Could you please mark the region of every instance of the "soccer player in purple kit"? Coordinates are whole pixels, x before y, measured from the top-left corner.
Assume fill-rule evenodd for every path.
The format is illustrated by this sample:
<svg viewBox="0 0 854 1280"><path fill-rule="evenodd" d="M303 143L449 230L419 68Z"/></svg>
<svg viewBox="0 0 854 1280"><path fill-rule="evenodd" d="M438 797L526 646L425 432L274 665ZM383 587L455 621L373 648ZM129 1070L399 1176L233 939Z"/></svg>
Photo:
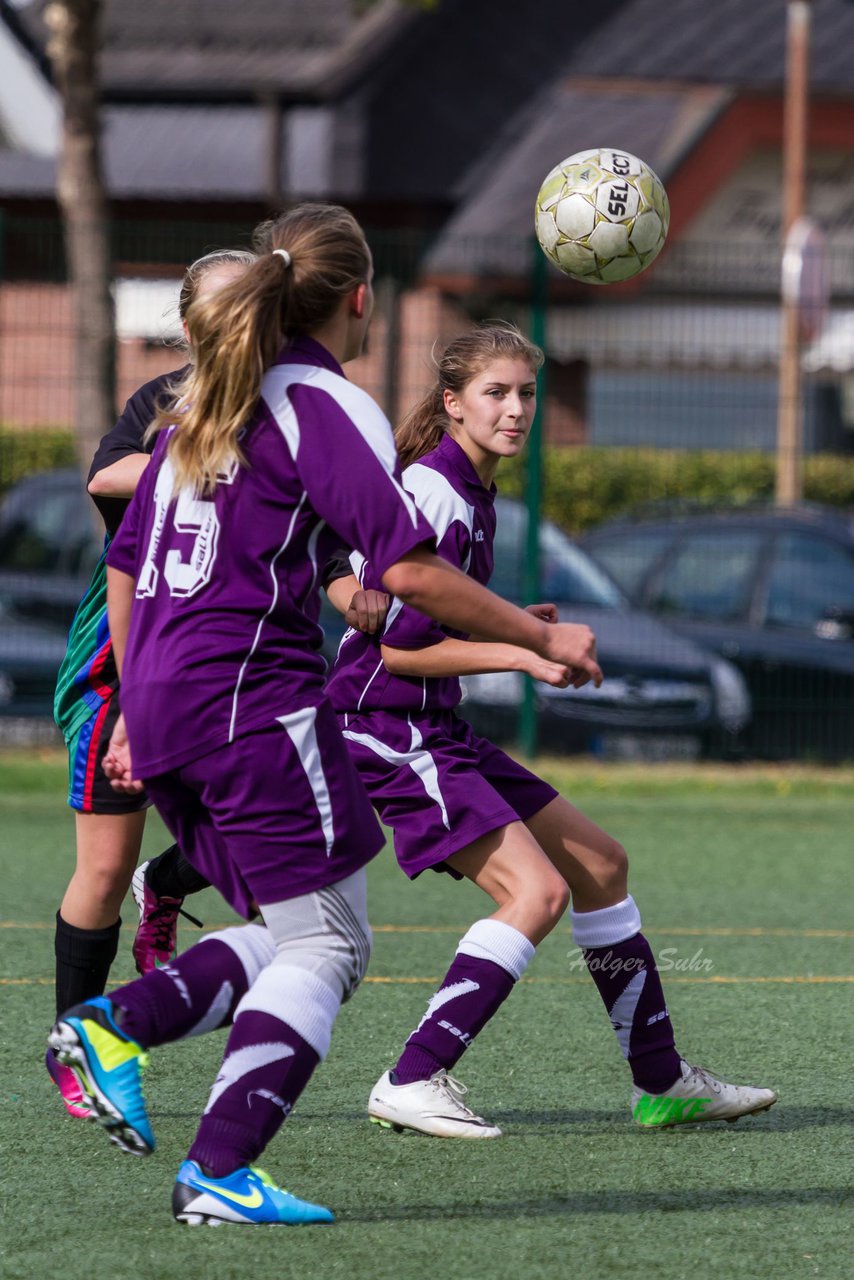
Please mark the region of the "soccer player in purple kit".
<svg viewBox="0 0 854 1280"><path fill-rule="evenodd" d="M141 974L168 960L176 947L177 919L185 896L207 886L205 881L185 860L176 845L136 869L149 799L144 793L127 795L116 792L101 767L119 711L118 680L107 621L106 566L102 556L70 628L67 651L57 679L54 711L69 752L69 805L75 812L76 864L55 919L56 1015L88 998L102 994L118 948L121 906L131 882L140 917L132 949L137 969ZM100 442L90 469L87 488L103 519L108 538L114 537L140 478L149 462L152 444L144 438L162 400L169 397L170 384L186 374L186 367L148 381L131 396L118 420ZM249 251L224 249L208 253L186 268L177 304L188 349L190 340L185 317L192 302L235 280L255 256ZM75 1077L48 1049L45 1062L69 1115L87 1119L91 1114Z"/></svg>
<svg viewBox="0 0 854 1280"><path fill-rule="evenodd" d="M513 669L553 682L553 674L536 653L505 645L476 642L395 600L379 636L345 635L327 687L357 767L382 821L393 830L397 860L410 878L429 868L472 880L494 900L496 911L473 924L459 944L454 960L393 1070L382 1075L369 1097L369 1116L380 1124L438 1136L479 1139L500 1136L500 1129L473 1112L463 1100L466 1089L450 1073L468 1045L499 1008L531 960L536 946L561 920L571 899L572 932L602 998L633 1078L632 1111L637 1122L647 1126L726 1119L767 1109L777 1098L771 1090L727 1084L679 1056L653 952L642 933L639 910L627 889L627 856L622 847L547 784L478 735L456 713L462 675ZM437 383L396 432L405 485L436 531L439 554L482 584L488 582L493 565L495 475L500 459L521 453L533 421L541 353L513 325L490 322L452 341L439 362ZM377 575L369 558L353 556L363 585L373 585ZM531 607L540 618L555 621L553 604Z"/></svg>
<svg viewBox="0 0 854 1280"><path fill-rule="evenodd" d="M110 624L122 679L123 710L105 766L118 786L134 789L141 779L186 856L243 917L263 919L198 943L166 967L63 1014L49 1043L77 1076L111 1138L126 1150L147 1155L155 1143L140 1087L148 1048L231 1022L222 1066L173 1193L173 1213L183 1222L327 1222L331 1211L284 1192L253 1166L326 1054L337 1010L363 977L370 951L364 869L384 840L323 689L325 666L320 650L318 566L341 544L364 548L385 590L447 623L536 650L576 684L602 680L589 627L548 624L501 600L433 554L434 532L402 485L391 429L374 401L347 381L340 366L361 352L372 308L371 257L359 223L337 205L301 205L258 229L259 260L233 285L190 309L195 357L175 424L161 414L162 433L108 558Z"/></svg>

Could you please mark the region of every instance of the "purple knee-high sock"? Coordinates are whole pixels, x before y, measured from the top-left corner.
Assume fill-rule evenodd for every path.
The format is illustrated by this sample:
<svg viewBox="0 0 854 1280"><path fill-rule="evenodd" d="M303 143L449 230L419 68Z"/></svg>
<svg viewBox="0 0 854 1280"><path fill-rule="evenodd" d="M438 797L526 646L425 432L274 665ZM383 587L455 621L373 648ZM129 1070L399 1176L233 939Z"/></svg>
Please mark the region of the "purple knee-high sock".
<svg viewBox="0 0 854 1280"><path fill-rule="evenodd" d="M398 1086L429 1078L441 1069L450 1070L481 1029L491 1018L509 994L534 952L534 945L517 930L501 921L487 919L476 922L461 941L454 959L439 989L432 997L424 1017L407 1041L392 1077Z"/></svg>
<svg viewBox="0 0 854 1280"><path fill-rule="evenodd" d="M229 1036L222 1065L188 1157L198 1162L210 1177L225 1177L236 1169L254 1162L284 1122L319 1061L319 1055L293 1028L272 1014L251 1009L238 1013Z"/></svg>
<svg viewBox="0 0 854 1280"><path fill-rule="evenodd" d="M273 959L275 948L266 930L256 924L225 930L202 941L181 954L176 960L110 993L109 1000L121 1010L120 1023L123 1030L144 1047L148 1048L209 1031L230 1023L238 1003L265 965Z"/></svg>
<svg viewBox="0 0 854 1280"><path fill-rule="evenodd" d="M586 964L606 1008L621 1049L629 1064L635 1086L649 1093L664 1093L680 1076L680 1056L675 1047L673 1030L653 952L640 930L640 916L633 899L629 897L614 906L587 913L572 912L573 938L582 949Z"/></svg>

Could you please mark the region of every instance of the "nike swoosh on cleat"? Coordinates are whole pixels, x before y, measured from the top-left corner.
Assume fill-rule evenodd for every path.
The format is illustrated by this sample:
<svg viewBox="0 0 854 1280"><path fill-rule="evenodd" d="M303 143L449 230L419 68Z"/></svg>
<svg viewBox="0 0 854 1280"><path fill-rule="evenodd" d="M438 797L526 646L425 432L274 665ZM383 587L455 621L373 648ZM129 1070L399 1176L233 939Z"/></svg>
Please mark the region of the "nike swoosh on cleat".
<svg viewBox="0 0 854 1280"><path fill-rule="evenodd" d="M214 1186L197 1178L190 1185L191 1189L200 1188L212 1192L221 1197L232 1201L246 1208L257 1208L263 1203L264 1198L263 1194L257 1187L248 1195Z"/></svg>
<svg viewBox="0 0 854 1280"><path fill-rule="evenodd" d="M434 1119L452 1123L466 1124L484 1127L492 1127L486 1120L458 1118L436 1113L435 1115L425 1115L424 1119Z"/></svg>

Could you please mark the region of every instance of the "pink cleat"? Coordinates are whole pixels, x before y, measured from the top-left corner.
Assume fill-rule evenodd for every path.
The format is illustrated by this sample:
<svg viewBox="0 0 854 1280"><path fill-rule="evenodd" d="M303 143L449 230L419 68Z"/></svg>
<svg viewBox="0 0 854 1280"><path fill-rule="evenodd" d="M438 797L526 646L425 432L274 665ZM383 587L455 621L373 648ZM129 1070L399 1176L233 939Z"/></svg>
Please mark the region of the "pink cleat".
<svg viewBox="0 0 854 1280"><path fill-rule="evenodd" d="M152 891L146 880L146 872L150 862L145 862L138 867L132 878L132 894L139 912L139 922L132 946L132 952L138 973L144 975L168 964L177 954L177 924L183 898L159 897Z"/></svg>
<svg viewBox="0 0 854 1280"><path fill-rule="evenodd" d="M52 1049L48 1049L45 1058L45 1065L48 1072L58 1089L67 1113L72 1117L86 1119L95 1118L95 1114L89 1106L73 1071L59 1062Z"/></svg>

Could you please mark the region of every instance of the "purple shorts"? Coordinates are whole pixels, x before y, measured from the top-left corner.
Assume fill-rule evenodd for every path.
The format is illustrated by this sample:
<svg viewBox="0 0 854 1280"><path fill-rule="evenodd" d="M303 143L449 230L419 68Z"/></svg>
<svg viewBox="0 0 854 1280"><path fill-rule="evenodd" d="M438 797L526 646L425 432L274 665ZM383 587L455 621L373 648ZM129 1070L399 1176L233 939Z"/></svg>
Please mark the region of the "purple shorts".
<svg viewBox="0 0 854 1280"><path fill-rule="evenodd" d="M330 705L326 702L277 718L269 728L252 732L213 752L162 775L144 779L147 790L176 841L192 865L207 878L238 913L248 919L256 907L308 894L348 877L372 859L384 845L384 837L350 757Z"/></svg>
<svg viewBox="0 0 854 1280"><path fill-rule="evenodd" d="M452 711L396 715L382 711L338 716L353 760L382 821L393 830L396 858L410 879L429 868L457 873L443 865L447 858L485 834L516 821L527 821L557 797L556 790L471 729L470 725Z"/></svg>

